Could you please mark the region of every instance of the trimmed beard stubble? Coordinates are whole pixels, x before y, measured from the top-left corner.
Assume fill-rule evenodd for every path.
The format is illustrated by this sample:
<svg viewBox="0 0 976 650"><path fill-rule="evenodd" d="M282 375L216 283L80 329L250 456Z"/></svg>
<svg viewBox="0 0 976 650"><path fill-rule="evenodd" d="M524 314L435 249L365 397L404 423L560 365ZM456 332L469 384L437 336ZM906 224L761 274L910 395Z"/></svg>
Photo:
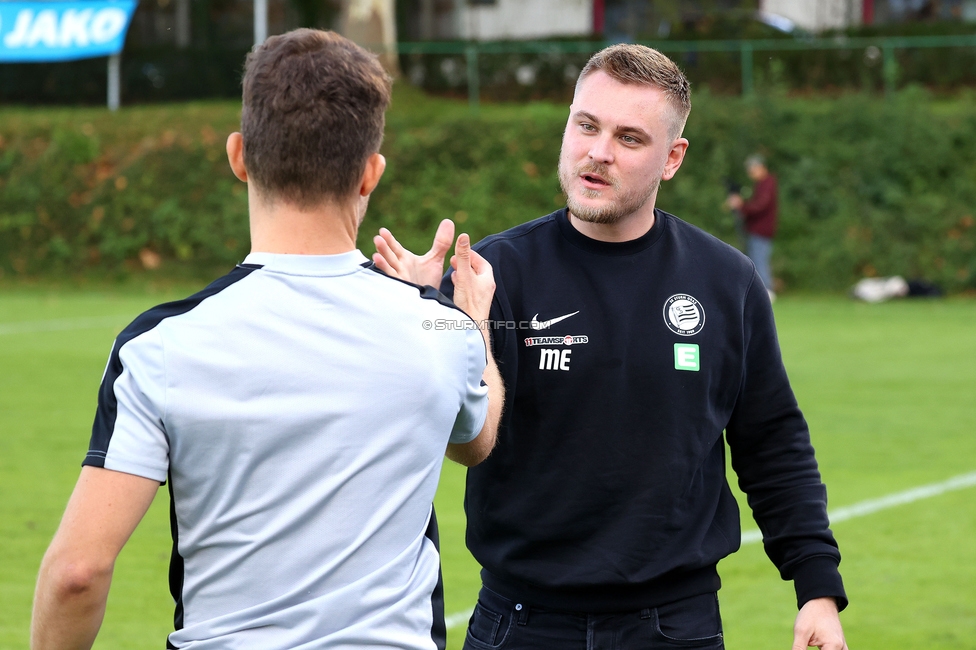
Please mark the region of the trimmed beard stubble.
<svg viewBox="0 0 976 650"><path fill-rule="evenodd" d="M624 217L637 211L651 198L660 185L661 179L656 176L649 185L621 193L619 180L610 174L606 164L591 162L578 165L569 174L560 155L558 174L562 191L566 195L569 212L582 221L596 224L609 225L617 223ZM617 200L600 208L591 208L580 204L570 192L568 188L573 178L577 178L584 173L597 174L607 180L618 196ZM589 198L599 198L599 191L582 188L580 193Z"/></svg>

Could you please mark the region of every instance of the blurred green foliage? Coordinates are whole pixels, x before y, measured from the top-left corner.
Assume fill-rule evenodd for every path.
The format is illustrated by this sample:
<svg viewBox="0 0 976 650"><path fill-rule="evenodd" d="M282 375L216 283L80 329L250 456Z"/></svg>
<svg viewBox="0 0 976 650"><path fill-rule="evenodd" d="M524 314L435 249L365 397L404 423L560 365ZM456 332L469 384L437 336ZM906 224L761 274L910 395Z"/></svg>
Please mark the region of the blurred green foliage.
<svg viewBox="0 0 976 650"><path fill-rule="evenodd" d="M238 107L227 103L130 108L115 116L99 109L5 110L0 122L0 270L21 275L56 275L98 269L117 275L154 267L167 260L185 262L202 273L238 262L248 247L246 186L237 182L228 169L223 151L224 139L238 121Z"/></svg>
<svg viewBox="0 0 976 650"><path fill-rule="evenodd" d="M938 101L911 87L886 100L864 94L832 99L793 98L775 90L751 99L720 97L699 90L685 134L692 143L678 177L663 185L657 205L735 244L735 220L722 206L729 178L747 185L741 161L751 152L763 152L780 181L781 227L774 254L774 272L787 289L840 290L866 275L898 275L927 278L954 292L976 288L976 102L971 94ZM103 274L212 275L241 260L248 250L246 190L230 173L223 150L226 135L237 128L239 107L228 102L128 108L115 115L96 109L0 109L0 274L16 277ZM389 227L410 249L425 251L439 220L450 217L476 240L564 206L555 168L567 109L563 104L487 105L474 117L463 103L429 98L398 84L383 147L389 165L361 230L360 247L371 254L371 237L381 225Z"/></svg>
<svg viewBox="0 0 976 650"><path fill-rule="evenodd" d="M740 161L751 151L763 153L780 182L780 225L773 268L788 288L839 289L864 276L896 274L929 279L952 291L976 286L976 230L973 217L976 204L976 108L973 95L963 94L951 103L935 102L919 88L909 88L886 100L855 94L830 101L793 99L774 94L742 102L700 96L686 131L692 143L687 164L663 194L660 205L731 241L727 223L712 206L719 198L719 177L730 170L746 185Z"/></svg>

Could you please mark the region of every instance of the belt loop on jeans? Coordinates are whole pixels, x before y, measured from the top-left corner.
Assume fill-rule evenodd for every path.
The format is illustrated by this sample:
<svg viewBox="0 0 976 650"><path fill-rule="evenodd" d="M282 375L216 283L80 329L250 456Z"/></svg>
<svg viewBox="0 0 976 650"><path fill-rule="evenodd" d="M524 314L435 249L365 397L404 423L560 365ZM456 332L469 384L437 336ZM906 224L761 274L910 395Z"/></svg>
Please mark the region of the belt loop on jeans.
<svg viewBox="0 0 976 650"><path fill-rule="evenodd" d="M645 608L640 611L640 618L645 620L651 618L651 609L647 608Z"/></svg>
<svg viewBox="0 0 976 650"><path fill-rule="evenodd" d="M528 607L527 607L520 603L515 604L515 609L517 617L517 624L523 626L527 624L528 614Z"/></svg>

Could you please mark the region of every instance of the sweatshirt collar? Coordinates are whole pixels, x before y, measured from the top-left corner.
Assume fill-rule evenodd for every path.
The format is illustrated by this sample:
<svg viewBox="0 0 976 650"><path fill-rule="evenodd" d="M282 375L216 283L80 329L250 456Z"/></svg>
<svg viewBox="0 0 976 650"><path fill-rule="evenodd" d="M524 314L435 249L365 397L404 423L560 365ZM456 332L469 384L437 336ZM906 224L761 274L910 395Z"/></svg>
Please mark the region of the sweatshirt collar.
<svg viewBox="0 0 976 650"><path fill-rule="evenodd" d="M628 255L640 252L650 247L661 237L666 227L667 213L655 208L654 213L655 217L653 226L643 235L635 239L622 242L607 242L593 239L581 233L569 221L567 208L564 208L553 214L563 236L578 248L602 255Z"/></svg>

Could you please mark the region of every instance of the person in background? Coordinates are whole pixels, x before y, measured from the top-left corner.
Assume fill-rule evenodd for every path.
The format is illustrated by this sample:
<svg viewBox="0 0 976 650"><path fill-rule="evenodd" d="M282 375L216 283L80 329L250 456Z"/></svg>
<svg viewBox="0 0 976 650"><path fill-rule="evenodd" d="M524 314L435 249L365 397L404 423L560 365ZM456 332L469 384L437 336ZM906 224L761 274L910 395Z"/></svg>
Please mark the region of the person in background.
<svg viewBox="0 0 976 650"><path fill-rule="evenodd" d="M778 193L776 176L769 171L762 156L755 154L748 157L745 162L747 174L754 183L752 195L747 201L738 193L730 193L727 203L728 207L738 212L741 216L746 234L747 254L755 265L771 300L776 300L770 263L773 241L777 229L778 209Z"/></svg>

